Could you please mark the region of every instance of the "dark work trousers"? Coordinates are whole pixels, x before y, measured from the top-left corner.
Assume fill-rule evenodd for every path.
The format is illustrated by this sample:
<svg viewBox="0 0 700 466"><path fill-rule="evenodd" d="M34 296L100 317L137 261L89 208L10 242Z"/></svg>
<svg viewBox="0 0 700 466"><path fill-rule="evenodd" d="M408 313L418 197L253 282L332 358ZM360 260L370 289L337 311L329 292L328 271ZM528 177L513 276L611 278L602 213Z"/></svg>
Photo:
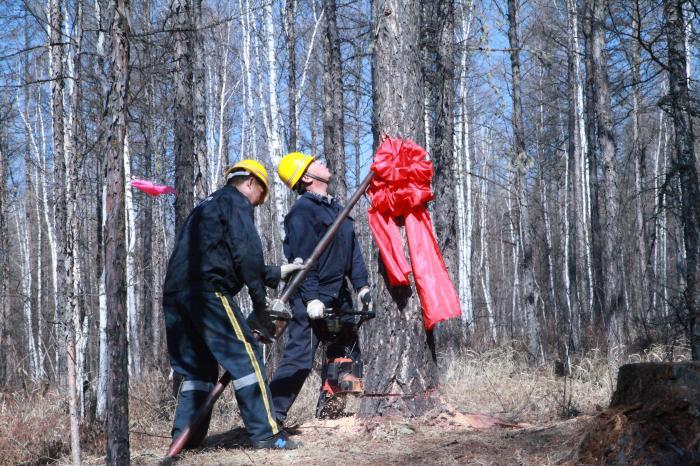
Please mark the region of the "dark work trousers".
<svg viewBox="0 0 700 466"><path fill-rule="evenodd" d="M270 384L276 419L284 421L290 409L312 369L314 355L319 342L306 311L306 307L298 294L291 302L293 317L287 327L287 341L281 362L274 374ZM327 344L325 358L349 356L355 361L360 361L360 350L356 334L349 345ZM352 304L345 304L342 309L352 310Z"/></svg>
<svg viewBox="0 0 700 466"><path fill-rule="evenodd" d="M235 394L243 421L252 441L266 440L277 434L279 430L275 421L260 348L239 308L230 297L220 293L197 293L184 292L165 295L163 301L167 335L168 350L173 370L184 378L179 393L172 433L173 440L184 430L206 398L217 379L219 364L232 375ZM199 445L206 435L209 423L209 418L203 427L186 447L193 448Z"/></svg>

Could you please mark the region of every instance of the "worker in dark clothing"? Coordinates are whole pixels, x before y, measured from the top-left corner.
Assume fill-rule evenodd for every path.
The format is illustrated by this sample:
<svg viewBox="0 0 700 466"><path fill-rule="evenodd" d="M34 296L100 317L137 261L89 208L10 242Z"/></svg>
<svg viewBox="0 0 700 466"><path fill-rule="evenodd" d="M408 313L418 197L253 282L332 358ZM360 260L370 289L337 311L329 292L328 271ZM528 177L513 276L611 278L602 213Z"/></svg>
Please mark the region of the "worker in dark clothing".
<svg viewBox="0 0 700 466"><path fill-rule="evenodd" d="M186 428L216 382L219 364L232 375L235 393L242 418L254 447L262 448L293 449L298 444L286 438L276 423L260 347L254 336L253 330L267 340L274 338L274 324L266 308L266 286L274 287L290 273L304 267L293 264L269 267L264 266L262 245L254 224L254 207L263 203L268 191L268 176L264 167L254 160L242 160L227 171L227 184L196 206L183 224L168 264L164 288L163 300L169 356L173 370L182 378L172 432L173 440ZM233 299L243 286L247 287L253 306L248 322ZM192 439L185 448L197 447L207 434L209 419Z"/></svg>
<svg viewBox="0 0 700 466"><path fill-rule="evenodd" d="M368 276L355 233L352 218L347 218L330 244L321 255L316 265L308 271L308 275L297 291L290 299L293 316L288 325L287 342L281 362L274 375L270 385L277 419L280 424L285 420L288 411L295 400L312 368L314 354L318 344L318 325L323 317L325 309L331 308L336 311L353 311L351 292L346 282L349 278L361 301L371 304L368 283ZM300 196L284 219L285 230L284 251L288 261L304 261L309 257L323 235L342 210L340 203L327 193L331 173L327 168L310 156L297 152L286 155L279 164L278 174L288 187L296 191ZM349 356L359 363L360 353L356 335L351 335L349 339L335 345L328 345L326 357Z"/></svg>

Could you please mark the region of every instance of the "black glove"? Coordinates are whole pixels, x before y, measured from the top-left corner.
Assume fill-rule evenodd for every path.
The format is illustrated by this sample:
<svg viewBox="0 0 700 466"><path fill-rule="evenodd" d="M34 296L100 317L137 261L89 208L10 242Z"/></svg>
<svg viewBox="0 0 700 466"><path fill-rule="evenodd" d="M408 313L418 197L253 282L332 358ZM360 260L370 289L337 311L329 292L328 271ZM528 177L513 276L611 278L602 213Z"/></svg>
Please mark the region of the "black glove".
<svg viewBox="0 0 700 466"><path fill-rule="evenodd" d="M264 315L258 315L254 312L249 315L247 321L249 326L253 332L253 333L263 344L269 344L273 342L276 331L275 323L270 318L267 312L257 314L266 314Z"/></svg>

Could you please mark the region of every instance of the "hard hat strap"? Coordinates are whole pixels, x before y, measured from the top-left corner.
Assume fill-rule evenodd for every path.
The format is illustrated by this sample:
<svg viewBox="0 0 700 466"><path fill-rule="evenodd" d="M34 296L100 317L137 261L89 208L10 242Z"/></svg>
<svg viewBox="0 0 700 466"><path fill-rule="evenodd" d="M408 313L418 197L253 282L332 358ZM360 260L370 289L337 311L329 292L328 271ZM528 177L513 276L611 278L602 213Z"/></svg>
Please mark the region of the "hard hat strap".
<svg viewBox="0 0 700 466"><path fill-rule="evenodd" d="M226 179L227 182L234 177L241 176L252 176L252 173L244 170L237 170L228 174L227 178Z"/></svg>
<svg viewBox="0 0 700 466"><path fill-rule="evenodd" d="M326 184L329 184L330 180L313 175L307 172L307 173L304 174L304 176L307 176L318 181L322 182Z"/></svg>

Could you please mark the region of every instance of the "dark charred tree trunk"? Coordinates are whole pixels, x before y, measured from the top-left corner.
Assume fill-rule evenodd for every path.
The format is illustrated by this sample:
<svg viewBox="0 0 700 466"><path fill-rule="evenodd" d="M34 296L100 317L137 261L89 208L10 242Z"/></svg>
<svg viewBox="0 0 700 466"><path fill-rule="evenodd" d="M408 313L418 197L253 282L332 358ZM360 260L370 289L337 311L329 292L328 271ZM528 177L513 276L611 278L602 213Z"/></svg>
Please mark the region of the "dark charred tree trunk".
<svg viewBox="0 0 700 466"><path fill-rule="evenodd" d="M685 2L681 0L666 0L664 4L665 26L668 45L668 71L669 75L670 111L674 124L674 142L675 156L673 160L673 173L680 177L681 197L681 218L686 256L685 271L685 287L683 295L693 361L700 359L700 188L694 151L694 135L693 120L691 116L691 101L686 73L686 49L684 33L685 27L683 6Z"/></svg>
<svg viewBox="0 0 700 466"><path fill-rule="evenodd" d="M175 0L172 4L172 15L175 19L174 45L175 49L174 92L174 144L175 166L175 189L177 193L175 201L175 228L177 236L193 205L194 173L194 144L192 88L193 72L191 35L192 24L190 8L187 0Z"/></svg>
<svg viewBox="0 0 700 466"><path fill-rule="evenodd" d="M598 147L601 165L599 172L598 188L599 206L603 208L601 229L597 233L600 237L599 243L602 247L602 281L597 285L602 288L602 297L604 326L598 330L605 330L608 347L608 355L611 365L611 370L615 371L619 367L623 341L622 334L625 308L622 281L623 274L622 263L618 249L621 243L619 206L620 206L614 129L612 115L607 64L605 34L605 23L607 4L606 0L595 0L591 7L591 29L590 48L593 85L595 89L594 103L595 109Z"/></svg>
<svg viewBox="0 0 700 466"><path fill-rule="evenodd" d="M588 160L589 169L591 213L590 231L591 245L591 260L593 272L593 305L590 332L599 331L604 328L603 313L603 272L601 218L599 203L599 195L598 158L596 154L596 114L595 105L597 92L594 82L594 70L592 54L593 42L591 30L592 16L589 5L584 6L583 29L586 44L584 61L586 72L586 126L587 146L588 150L585 156Z"/></svg>
<svg viewBox="0 0 700 466"><path fill-rule="evenodd" d="M154 278L155 280L153 257L153 206L156 201L150 197L143 199L142 222L140 230L142 232L143 256L143 281L141 289L141 301L143 321L141 339L144 346L142 354L143 362L147 364L153 353L153 347L157 344L151 339L153 325L158 325L158 320L154 313L153 300ZM144 137L144 174L146 179L152 179L153 173L154 136L153 131L154 107L154 83L152 77L145 87L145 97L147 102L146 121L142 121ZM152 361L156 369L156 361Z"/></svg>
<svg viewBox="0 0 700 466"><path fill-rule="evenodd" d="M67 218L66 189L66 173L64 145L65 141L65 122L63 65L64 59L62 31L63 23L63 0L50 0L50 40L52 52L51 73L51 87L53 119L53 152L54 174L54 195L57 257L56 266L57 288L55 321L59 323L64 322L67 302L66 294L59 290L66 290L66 260L64 248L66 241ZM66 355L65 334L65 329L62 324L56 332L58 344L58 355ZM57 361L57 377L63 384L65 380L66 370L65 360L58 356Z"/></svg>
<svg viewBox="0 0 700 466"><path fill-rule="evenodd" d="M519 9L518 0L508 0L508 18L509 26L508 31L512 77L513 111L512 123L514 136L513 172L516 200L512 214L517 221L512 222L517 231L514 236L520 242L522 249L522 257L520 261L520 272L522 288L521 297L525 320L528 360L532 365L541 360L540 341L540 327L536 309L539 299L534 273L533 255L526 187L526 177L530 161L526 150L522 112L521 89L520 60L519 56L520 44L518 33Z"/></svg>
<svg viewBox="0 0 700 466"><path fill-rule="evenodd" d="M365 362L368 369L365 379L367 392L381 392L404 393L408 397L365 398L360 408L362 415L397 413L404 415L420 415L437 406L437 396L425 396L438 383L436 362L424 329L417 295L408 287L390 287L382 263L377 259L380 279L377 285L377 306L380 311L371 325L371 333L365 340L365 348L384 348L381 352L366 352ZM373 63L373 129L375 148L383 135L409 138L421 145L425 143L423 89L420 55L420 42L419 1L377 0L373 5L374 36Z"/></svg>
<svg viewBox="0 0 700 466"><path fill-rule="evenodd" d="M296 80L296 26L295 22L296 4L296 0L286 0L285 16L287 37L288 71L288 112L289 130L288 147L290 151L297 151L297 121L296 98L297 89Z"/></svg>
<svg viewBox="0 0 700 466"><path fill-rule="evenodd" d="M194 182L196 198L203 201L209 193L209 172L206 139L206 102L204 56L204 45L202 27L202 0L193 0L193 10L192 31L188 33L191 37L190 42L192 46L191 53L193 65L192 95L193 115L193 141L196 170Z"/></svg>
<svg viewBox="0 0 700 466"><path fill-rule="evenodd" d="M324 137L324 152L328 167L333 174L330 189L334 196L342 200L347 199L346 169L344 143L344 99L340 42L337 27L336 0L324 0L324 9L326 21L325 49L326 63L324 71L323 119Z"/></svg>
<svg viewBox="0 0 700 466"><path fill-rule="evenodd" d="M112 465L129 464L128 388L129 384L128 361L126 286L125 189L124 156L124 145L127 129L127 98L129 90L129 0L116 0L111 32L112 40L109 99L107 105L107 142L106 153L107 163L105 227L105 259L107 314L107 333L109 372L106 394L107 407L106 432L106 463Z"/></svg>
<svg viewBox="0 0 700 466"><path fill-rule="evenodd" d="M455 173L456 166L454 148L455 65L454 60L454 1L448 0L438 2L424 1L421 8L422 22L422 34L424 91L427 97L430 132L432 136L431 153L434 169L433 188L435 199L432 210L437 238L448 271L453 282L457 284L459 261L455 184L457 180ZM461 318L438 323L435 329L436 353L450 360L461 346L463 333Z"/></svg>
<svg viewBox="0 0 700 466"><path fill-rule="evenodd" d="M9 352L7 347L7 326L9 311L9 299L8 295L9 287L9 248L8 233L6 217L6 193L7 189L6 160L3 130L0 128L0 355L0 380L7 380L7 356Z"/></svg>

